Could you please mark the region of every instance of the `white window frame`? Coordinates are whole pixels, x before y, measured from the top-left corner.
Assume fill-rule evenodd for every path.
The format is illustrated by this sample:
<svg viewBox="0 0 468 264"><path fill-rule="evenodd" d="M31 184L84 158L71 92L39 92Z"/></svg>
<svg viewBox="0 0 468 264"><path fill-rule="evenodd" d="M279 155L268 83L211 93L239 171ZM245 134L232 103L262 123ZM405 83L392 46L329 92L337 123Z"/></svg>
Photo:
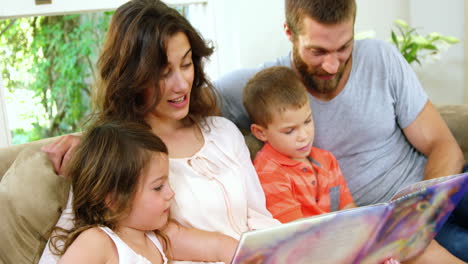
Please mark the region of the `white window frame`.
<svg viewBox="0 0 468 264"><path fill-rule="evenodd" d="M113 10L129 0L81 0L77 1L63 0L53 0L51 4L46 4L36 5L34 0L19 0L9 1L5 0L5 3L1 4L2 8L0 10L0 19L34 16L43 16L60 15L78 13ZM207 3L209 0L162 0L169 5L185 5L201 3Z"/></svg>
<svg viewBox="0 0 468 264"><path fill-rule="evenodd" d="M7 147L11 145L11 135L8 123L8 117L6 109L6 105L4 89L3 81L1 75L0 77L0 147Z"/></svg>
<svg viewBox="0 0 468 264"><path fill-rule="evenodd" d="M164 0L165 3L172 5L182 5L199 4L204 4L208 2L208 0Z"/></svg>

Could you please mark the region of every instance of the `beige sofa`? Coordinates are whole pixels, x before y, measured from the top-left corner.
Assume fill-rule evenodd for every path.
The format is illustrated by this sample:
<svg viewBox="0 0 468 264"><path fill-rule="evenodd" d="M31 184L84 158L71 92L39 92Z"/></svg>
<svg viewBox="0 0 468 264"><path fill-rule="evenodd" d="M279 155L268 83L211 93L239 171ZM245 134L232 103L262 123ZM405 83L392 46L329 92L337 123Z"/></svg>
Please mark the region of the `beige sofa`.
<svg viewBox="0 0 468 264"><path fill-rule="evenodd" d="M51 165L46 156L40 151L40 147L55 139L50 138L34 142L0 149L0 206L1 210L0 223L0 263L37 263L40 254L44 247L50 231L59 216L62 209L65 205L69 188L68 182L54 173ZM468 105L440 105L438 109L463 150L465 158L468 162ZM247 142L252 152L256 151L259 147L255 141L247 137Z"/></svg>

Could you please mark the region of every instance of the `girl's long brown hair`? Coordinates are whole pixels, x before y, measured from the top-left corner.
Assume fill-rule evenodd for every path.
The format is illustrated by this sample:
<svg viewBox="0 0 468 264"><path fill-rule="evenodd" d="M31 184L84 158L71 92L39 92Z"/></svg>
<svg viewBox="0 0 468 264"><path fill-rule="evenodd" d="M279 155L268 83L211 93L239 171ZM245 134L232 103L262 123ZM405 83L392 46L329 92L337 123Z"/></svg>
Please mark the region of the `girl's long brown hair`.
<svg viewBox="0 0 468 264"><path fill-rule="evenodd" d="M175 34L181 32L185 33L191 45L194 68L194 79L190 99L189 113L186 119L193 122L198 122L207 116L218 114L218 110L215 93L212 85L206 76L203 69L203 62L213 53L213 48L208 46L200 35L182 15L159 0L133 0L119 7L113 17L106 38L103 50L98 61L99 75L99 81L94 93L94 117L109 119L109 118L144 122L144 117L154 109L159 100L160 93L158 85L163 71L167 65L166 46L167 40ZM154 90L154 98L145 98L145 90L153 86Z"/></svg>
<svg viewBox="0 0 468 264"><path fill-rule="evenodd" d="M74 195L73 199L74 227L70 230L59 228L54 229L51 241L51 251L56 254L62 255L81 233L90 228L98 226L106 226L114 230L117 222L130 212L133 199L137 190L140 175L155 154L164 155L168 153L166 145L145 125L133 122L113 121L107 121L95 125L88 129L70 162L67 168L67 174L71 179L72 188ZM170 248L169 240L162 233L155 231L163 240L165 251ZM63 249L58 246L58 241L64 242ZM107 205L112 203L112 211Z"/></svg>

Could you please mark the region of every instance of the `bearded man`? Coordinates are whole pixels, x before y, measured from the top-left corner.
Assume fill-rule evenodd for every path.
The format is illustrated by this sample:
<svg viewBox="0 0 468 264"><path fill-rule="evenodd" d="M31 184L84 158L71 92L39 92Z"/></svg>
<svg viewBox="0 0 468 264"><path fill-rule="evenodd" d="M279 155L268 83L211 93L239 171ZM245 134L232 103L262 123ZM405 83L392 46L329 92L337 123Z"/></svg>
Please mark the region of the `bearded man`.
<svg viewBox="0 0 468 264"><path fill-rule="evenodd" d="M294 69L308 89L311 106L314 112L315 134L314 146L332 152L337 159L356 203L362 206L387 201L401 188L422 180L460 173L463 167L464 160L462 152L453 136L437 111L428 99L415 73L396 48L383 41L377 40L354 40L354 25L356 13L356 0L285 0L286 21L283 28L292 45L292 52L256 68L239 70L225 75L213 83L221 95L223 115L233 121L241 128L249 129L250 122L242 104L242 89L249 78L262 69L273 66L285 66ZM466 229L459 238L449 239L462 246L460 253L466 255L468 243Z"/></svg>

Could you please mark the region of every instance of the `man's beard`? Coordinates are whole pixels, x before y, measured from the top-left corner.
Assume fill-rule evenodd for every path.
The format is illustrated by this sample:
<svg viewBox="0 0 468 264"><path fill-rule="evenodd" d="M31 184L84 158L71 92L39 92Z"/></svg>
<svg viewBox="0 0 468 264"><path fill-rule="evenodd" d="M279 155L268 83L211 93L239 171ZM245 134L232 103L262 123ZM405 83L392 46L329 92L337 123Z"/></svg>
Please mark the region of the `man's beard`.
<svg viewBox="0 0 468 264"><path fill-rule="evenodd" d="M294 46L293 51L293 59L294 65L301 76L302 80L305 85L310 92L314 91L323 94L328 94L332 93L336 90L341 79L343 75L345 68L351 57L347 59L347 61L339 66L337 72L333 78L329 80L323 80L315 76L318 75L330 75L326 71L321 68L309 69L308 65L304 62L300 56L296 46Z"/></svg>

